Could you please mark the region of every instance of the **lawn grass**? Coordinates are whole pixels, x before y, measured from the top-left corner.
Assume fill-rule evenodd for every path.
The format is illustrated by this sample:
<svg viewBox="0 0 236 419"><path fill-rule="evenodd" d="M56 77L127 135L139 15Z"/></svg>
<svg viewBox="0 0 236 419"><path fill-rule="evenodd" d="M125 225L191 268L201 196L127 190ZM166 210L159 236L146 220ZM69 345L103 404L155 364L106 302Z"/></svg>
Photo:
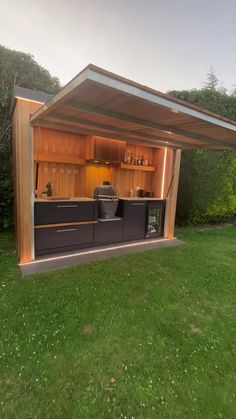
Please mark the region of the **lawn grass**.
<svg viewBox="0 0 236 419"><path fill-rule="evenodd" d="M102 418L189 419L236 418L236 344L236 296L235 292L236 274L236 231L234 227L199 232L190 230L181 230L178 236L186 241L185 245L174 248L157 249L134 255L116 258L22 279L17 263L12 235L0 234L0 332L0 418L67 418L79 419Z"/></svg>

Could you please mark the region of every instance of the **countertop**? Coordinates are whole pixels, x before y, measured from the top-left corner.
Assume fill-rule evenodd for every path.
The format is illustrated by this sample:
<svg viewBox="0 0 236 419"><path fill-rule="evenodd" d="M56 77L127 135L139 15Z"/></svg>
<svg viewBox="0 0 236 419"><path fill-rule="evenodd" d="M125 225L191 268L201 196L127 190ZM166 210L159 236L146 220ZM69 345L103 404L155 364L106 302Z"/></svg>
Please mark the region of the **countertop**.
<svg viewBox="0 0 236 419"><path fill-rule="evenodd" d="M52 198L54 199L46 198L37 198L36 197L35 202L81 202L92 201L96 201L96 200L91 198L85 197L72 197L70 198Z"/></svg>
<svg viewBox="0 0 236 419"><path fill-rule="evenodd" d="M96 201L96 199L85 197L72 197L70 198L52 198L54 199L46 198L39 198L35 199L35 202L89 202ZM122 197L124 196L118 198L121 200L134 201L161 201L165 200L164 198L144 197Z"/></svg>

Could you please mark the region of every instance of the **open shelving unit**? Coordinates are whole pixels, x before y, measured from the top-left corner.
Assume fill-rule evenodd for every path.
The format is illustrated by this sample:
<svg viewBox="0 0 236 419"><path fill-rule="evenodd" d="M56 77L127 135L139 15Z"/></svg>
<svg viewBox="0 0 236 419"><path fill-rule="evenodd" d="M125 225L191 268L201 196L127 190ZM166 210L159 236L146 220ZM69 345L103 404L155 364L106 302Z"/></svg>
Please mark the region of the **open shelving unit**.
<svg viewBox="0 0 236 419"><path fill-rule="evenodd" d="M47 162L57 163L68 164L80 165L84 165L86 164L86 160L85 159L81 159L64 156L43 155L41 154L37 156L38 155L34 154L34 161Z"/></svg>
<svg viewBox="0 0 236 419"><path fill-rule="evenodd" d="M157 169L153 166L149 166L135 165L125 163L121 163L120 166L121 169L131 170L144 171L149 172L153 172Z"/></svg>

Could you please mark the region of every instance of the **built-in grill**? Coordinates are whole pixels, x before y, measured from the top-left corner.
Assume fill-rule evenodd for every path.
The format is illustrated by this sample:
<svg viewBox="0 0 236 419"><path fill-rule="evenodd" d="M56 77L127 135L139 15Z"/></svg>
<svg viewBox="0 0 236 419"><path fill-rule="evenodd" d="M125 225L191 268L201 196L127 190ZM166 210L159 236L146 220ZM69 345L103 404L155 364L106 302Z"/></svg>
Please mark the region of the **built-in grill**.
<svg viewBox="0 0 236 419"><path fill-rule="evenodd" d="M109 181L104 181L103 184L95 188L94 192L93 197L99 201L99 218L104 219L111 219L115 218L116 211L117 211L119 196L118 197L118 192L115 187L111 185Z"/></svg>

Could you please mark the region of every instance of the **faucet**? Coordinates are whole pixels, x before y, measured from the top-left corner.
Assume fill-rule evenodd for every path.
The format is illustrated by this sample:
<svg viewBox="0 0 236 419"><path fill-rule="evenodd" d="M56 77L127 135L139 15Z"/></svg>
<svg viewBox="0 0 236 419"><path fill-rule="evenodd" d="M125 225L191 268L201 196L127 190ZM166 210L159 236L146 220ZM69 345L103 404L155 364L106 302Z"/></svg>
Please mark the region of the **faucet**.
<svg viewBox="0 0 236 419"><path fill-rule="evenodd" d="M47 196L50 197L52 196L52 188L54 188L54 185L52 183L48 182L46 185L47 191Z"/></svg>

